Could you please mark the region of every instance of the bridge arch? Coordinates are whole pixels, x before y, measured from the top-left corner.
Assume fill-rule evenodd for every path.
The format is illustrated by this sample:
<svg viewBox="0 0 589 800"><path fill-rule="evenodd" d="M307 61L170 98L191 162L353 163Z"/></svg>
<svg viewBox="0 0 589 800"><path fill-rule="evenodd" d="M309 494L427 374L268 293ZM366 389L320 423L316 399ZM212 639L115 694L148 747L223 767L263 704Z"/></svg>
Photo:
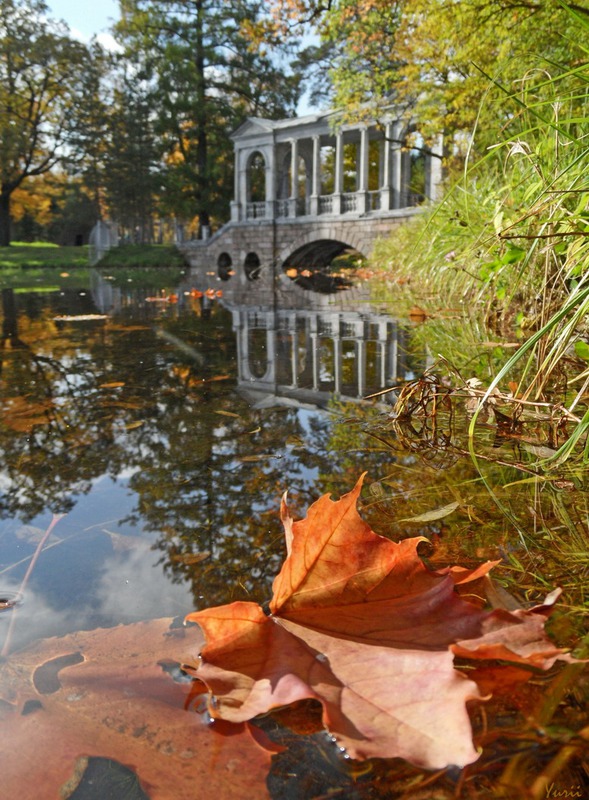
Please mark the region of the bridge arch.
<svg viewBox="0 0 589 800"><path fill-rule="evenodd" d="M232 268L232 258L228 252L222 251L217 260L217 274L220 280L227 281L234 274Z"/></svg>
<svg viewBox="0 0 589 800"><path fill-rule="evenodd" d="M255 281L260 277L261 263L260 259L257 253L253 251L249 251L244 260L244 271L248 281Z"/></svg>
<svg viewBox="0 0 589 800"><path fill-rule="evenodd" d="M286 246L279 250L277 263L279 267L286 269L290 267L303 268L317 267L325 268L336 258L347 250L357 252L361 257L366 258L370 256L374 239L366 235L365 224L356 225L343 222L331 224L313 224L306 227L306 231L288 242Z"/></svg>
<svg viewBox="0 0 589 800"><path fill-rule="evenodd" d="M352 245L342 241L333 239L315 239L300 246L287 255L281 265L284 270L291 268L316 268L323 269L329 266L333 260L347 251L357 252L361 256L365 255Z"/></svg>

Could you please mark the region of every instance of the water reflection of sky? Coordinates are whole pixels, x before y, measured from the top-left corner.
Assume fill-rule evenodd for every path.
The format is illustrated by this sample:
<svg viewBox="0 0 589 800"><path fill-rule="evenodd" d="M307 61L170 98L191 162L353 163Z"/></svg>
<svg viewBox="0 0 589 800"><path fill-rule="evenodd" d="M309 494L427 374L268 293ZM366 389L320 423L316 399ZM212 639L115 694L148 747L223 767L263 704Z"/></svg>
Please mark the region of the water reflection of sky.
<svg viewBox="0 0 589 800"><path fill-rule="evenodd" d="M397 323L379 315L331 309L321 297L319 310L289 308L285 316L274 306L249 307L242 297L222 302L180 293L178 303L147 302L153 290L126 285L120 289L93 276L93 307L88 293L78 290L43 294L19 293L4 308L2 443L0 546L0 595L17 592L52 512L64 513L35 566L18 610L12 648L43 637L163 616L183 615L194 608L239 599L265 599L284 552L278 510L281 495L287 488L295 511L303 512L335 467L328 452L331 412L319 409L330 401L325 376L356 389L364 382L351 374L364 357L363 331L373 339L371 370L397 372ZM55 322L55 314L85 314L106 310L108 320ZM0 614L0 631L7 627L12 611ZM345 342L337 361L340 334Z"/></svg>
<svg viewBox="0 0 589 800"><path fill-rule="evenodd" d="M18 610L18 623L14 629L12 648L16 649L37 638L64 634L76 630L87 630L158 617L184 615L193 605L191 589L186 583L173 583L166 576L160 563L160 554L151 547L156 537L121 521L133 511L137 501L125 479L114 481L104 475L93 482L88 494L80 498L70 513L58 522L35 567ZM17 593L36 543L52 519L42 514L25 525L15 521L4 521L0 526L0 549L4 571L0 575L1 593ZM10 613L4 613L0 618L0 631L7 629ZM7 571L7 564L17 564Z"/></svg>

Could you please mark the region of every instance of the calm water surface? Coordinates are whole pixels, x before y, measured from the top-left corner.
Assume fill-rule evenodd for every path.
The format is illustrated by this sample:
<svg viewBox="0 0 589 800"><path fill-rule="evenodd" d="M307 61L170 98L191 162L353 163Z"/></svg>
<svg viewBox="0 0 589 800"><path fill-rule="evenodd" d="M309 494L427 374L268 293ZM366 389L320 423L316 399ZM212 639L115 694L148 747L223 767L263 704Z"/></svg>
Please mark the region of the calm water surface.
<svg viewBox="0 0 589 800"><path fill-rule="evenodd" d="M0 616L0 638L8 655L43 638L163 617L182 617L192 610L242 599L266 601L285 552L278 511L281 494L288 489L292 511L300 516L320 494L348 492L364 468L370 473L363 511L378 532L397 537L408 534L405 519L458 500L458 513L442 520L409 524L409 535L425 534L436 542L445 541L441 555L450 562L459 552L462 563L519 553L522 544L503 517L491 518L492 502L473 501L471 487L477 481L471 466L452 463L453 473L431 466L426 472L414 453L367 434L363 429L371 419L386 419L394 393L363 403L362 398L420 375L432 363L425 347L414 342L414 326L398 320L391 309L374 307L365 288L321 296L284 286L269 299L252 292L233 295L220 283L195 285L185 278L161 273L157 283L140 271L123 277L93 273L83 281L51 279L51 284L3 289L0 428L0 598L8 608ZM271 791L274 797L315 797L350 778L328 774L325 760L317 766L317 784L300 788L306 771L289 761L289 795L280 780ZM29 575L32 560L55 514L60 517ZM260 787L251 797L266 796Z"/></svg>

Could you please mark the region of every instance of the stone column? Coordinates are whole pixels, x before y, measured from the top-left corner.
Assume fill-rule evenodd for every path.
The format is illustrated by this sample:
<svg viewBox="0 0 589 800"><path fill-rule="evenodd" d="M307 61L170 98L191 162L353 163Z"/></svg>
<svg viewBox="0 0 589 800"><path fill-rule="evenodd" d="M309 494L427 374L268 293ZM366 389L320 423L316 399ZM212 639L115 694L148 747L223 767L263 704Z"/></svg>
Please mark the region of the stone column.
<svg viewBox="0 0 589 800"><path fill-rule="evenodd" d="M360 148L358 170L358 183L357 212L361 214L365 213L370 210L369 204L368 187L369 155L369 132L367 126L362 126L360 130Z"/></svg>
<svg viewBox="0 0 589 800"><path fill-rule="evenodd" d="M249 154L243 150L238 150L236 154L236 201L237 211L239 220L245 220L247 216L248 190L248 175L247 166Z"/></svg>
<svg viewBox="0 0 589 800"><path fill-rule="evenodd" d="M390 371L388 377L389 382L394 385L398 377L398 365L399 347L398 343L399 329L397 322L393 322L392 325L390 341L389 362Z"/></svg>
<svg viewBox="0 0 589 800"><path fill-rule="evenodd" d="M390 121L385 124L385 138L381 152L381 158L380 167L381 171L380 194L380 210L388 210L394 207L393 201L394 201L391 182L392 154L393 125Z"/></svg>
<svg viewBox="0 0 589 800"><path fill-rule="evenodd" d="M425 158L425 194L428 199L435 201L439 199L441 194L442 172L443 140L442 134L439 134L434 140L430 149Z"/></svg>
<svg viewBox="0 0 589 800"><path fill-rule="evenodd" d="M319 135L314 135L313 140L312 171L312 188L310 200L310 214L316 217L319 213L319 198L321 190L321 144Z"/></svg>
<svg viewBox="0 0 589 800"><path fill-rule="evenodd" d="M342 363L342 341L339 335L333 336L334 356L334 393L341 396Z"/></svg>
<svg viewBox="0 0 589 800"><path fill-rule="evenodd" d="M343 134L340 129L336 134L336 140L334 186L333 205L332 210L333 214L341 215L342 209L343 173L343 163L344 159L343 146Z"/></svg>
<svg viewBox="0 0 589 800"><path fill-rule="evenodd" d="M234 196L232 202L230 203L231 217L231 221L238 222L241 217L240 210L241 212L241 203L243 202L240 198L240 152L236 147L234 154Z"/></svg>
<svg viewBox="0 0 589 800"><path fill-rule="evenodd" d="M411 153L408 149L401 153L401 178L400 201L400 207L404 208L410 205L410 197L411 165Z"/></svg>
<svg viewBox="0 0 589 800"><path fill-rule="evenodd" d="M299 169L298 140L294 137L291 141L291 179L289 203L289 216L293 217L297 216L298 189Z"/></svg>
<svg viewBox="0 0 589 800"><path fill-rule="evenodd" d="M266 344L267 370L262 380L267 383L276 384L276 322L274 312L269 312L266 316Z"/></svg>
<svg viewBox="0 0 589 800"><path fill-rule="evenodd" d="M356 341L356 364L357 376L358 398L362 398L366 393L366 353L365 342L362 338Z"/></svg>
<svg viewBox="0 0 589 800"><path fill-rule="evenodd" d="M401 158L402 156L400 139L402 134L402 125L400 121L396 121L391 127L392 137L393 141L391 145L391 173L392 195L392 208L397 209L401 207L401 188L402 182L401 171Z"/></svg>
<svg viewBox="0 0 589 800"><path fill-rule="evenodd" d="M265 197L266 201L266 211L265 215L267 219L274 219L276 215L276 149L274 143L271 148L265 149L263 153L266 163Z"/></svg>
<svg viewBox="0 0 589 800"><path fill-rule="evenodd" d="M318 391L319 387L319 366L318 349L319 345L318 332L318 325L317 314L315 311L309 318L309 335L311 342L312 364L312 377L313 391Z"/></svg>

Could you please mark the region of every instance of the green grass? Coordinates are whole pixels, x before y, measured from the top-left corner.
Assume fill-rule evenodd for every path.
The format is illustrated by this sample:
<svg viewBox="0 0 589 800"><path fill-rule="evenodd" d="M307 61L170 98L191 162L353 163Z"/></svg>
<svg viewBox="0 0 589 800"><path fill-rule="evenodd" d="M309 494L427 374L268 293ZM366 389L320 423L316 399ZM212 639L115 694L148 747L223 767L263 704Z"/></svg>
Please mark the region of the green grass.
<svg viewBox="0 0 589 800"><path fill-rule="evenodd" d="M186 262L183 256L175 246L167 245L122 245L111 249L96 265L100 269L106 268L113 269L121 268L170 267L182 268L186 266Z"/></svg>
<svg viewBox="0 0 589 800"><path fill-rule="evenodd" d="M14 243L9 247L0 247L0 281L2 281L4 270L17 268L21 269L38 268L43 267L67 270L88 266L89 255L87 246L60 247L49 243L36 242L34 243Z"/></svg>

